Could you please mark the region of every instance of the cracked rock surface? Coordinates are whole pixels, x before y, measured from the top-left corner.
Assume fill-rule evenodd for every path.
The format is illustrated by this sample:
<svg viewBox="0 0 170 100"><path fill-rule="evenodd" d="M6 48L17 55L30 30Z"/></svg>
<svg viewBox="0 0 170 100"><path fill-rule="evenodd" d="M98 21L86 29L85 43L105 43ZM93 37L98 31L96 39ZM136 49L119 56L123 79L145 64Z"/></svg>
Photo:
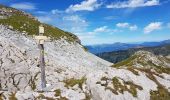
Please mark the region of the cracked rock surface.
<svg viewBox="0 0 170 100"><path fill-rule="evenodd" d="M154 74L152 78L148 77L148 73L140 70L136 70L138 74L136 74L130 70L126 69L118 69L110 67L112 63L105 61L86 51L83 48L80 44L76 43L69 43L63 38L50 42L46 42L44 46L45 48L45 54L46 68L45 66L46 74L46 78L47 86L44 92L40 92L40 73L41 75L39 64L39 50L37 46L36 42L31 36L27 36L23 35L19 32L9 29L6 26L0 25L0 100L16 100L14 99L23 100L43 100L41 99L50 100L88 100L150 100L151 96L150 91L157 91L160 84L166 88L170 93L170 75L166 73L158 74L160 75ZM153 56L152 60L155 58Z"/></svg>

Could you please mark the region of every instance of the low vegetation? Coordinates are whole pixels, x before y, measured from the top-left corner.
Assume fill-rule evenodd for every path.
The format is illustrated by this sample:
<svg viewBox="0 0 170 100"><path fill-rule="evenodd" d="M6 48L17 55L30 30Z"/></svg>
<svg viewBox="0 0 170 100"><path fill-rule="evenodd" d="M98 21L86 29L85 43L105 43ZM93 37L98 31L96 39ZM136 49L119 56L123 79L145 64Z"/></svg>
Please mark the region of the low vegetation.
<svg viewBox="0 0 170 100"><path fill-rule="evenodd" d="M11 92L13 93L9 94L9 98L7 99L12 100L17 100L16 96L15 98L16 93Z"/></svg>
<svg viewBox="0 0 170 100"><path fill-rule="evenodd" d="M35 90L36 88L36 81L38 80L37 77L40 73L41 72L37 72L34 77L32 75L31 78L29 81L29 84L32 90Z"/></svg>
<svg viewBox="0 0 170 100"><path fill-rule="evenodd" d="M119 68L120 66L124 66L124 65L128 66L132 66L133 65L132 61L138 56L135 55L133 56L132 56L129 58L121 62L117 63L112 66L113 67Z"/></svg>
<svg viewBox="0 0 170 100"><path fill-rule="evenodd" d="M59 89L57 89L54 91L55 93L56 98L57 96L61 96L61 90Z"/></svg>
<svg viewBox="0 0 170 100"><path fill-rule="evenodd" d="M139 90L143 90L143 88L141 86L137 85L132 82L128 81L127 82L123 80L122 79L123 85L119 80L119 78L115 77L114 76L111 80L106 77L103 77L102 76L101 81L106 81L106 83L105 84L101 84L102 83L98 81L97 83L96 81L96 84L100 84L102 85L100 86L105 86L105 89L108 90L113 91L111 92L117 95L120 93L122 93L123 95L124 91L128 91L130 93L135 97L137 97L137 88ZM111 81L112 82L113 88L108 86L108 81ZM129 89L128 87L129 85Z"/></svg>
<svg viewBox="0 0 170 100"><path fill-rule="evenodd" d="M29 35L34 35L38 34L38 28L40 24L42 24L45 28L45 33L43 33L47 36L51 37L53 39L60 39L62 37L66 37L66 41L67 40L70 42L80 42L76 35L73 34L69 32L66 32L55 27L45 24L41 23L36 19L33 17L32 16L20 11L13 8L7 7L0 5L0 8L6 8L7 11L10 10L14 11L6 17L8 18L2 19L0 19L0 24L10 26L10 28L21 32L23 33L27 33Z"/></svg>
<svg viewBox="0 0 170 100"><path fill-rule="evenodd" d="M59 97L61 98L57 99L58 100L69 100L65 97Z"/></svg>
<svg viewBox="0 0 170 100"><path fill-rule="evenodd" d="M87 47L83 47L84 51L88 51L87 52L89 51Z"/></svg>
<svg viewBox="0 0 170 100"><path fill-rule="evenodd" d="M150 96L151 94L150 99L151 100L169 100L170 98L170 92L169 94L168 90L161 86L158 86L157 89L159 90L155 91L150 91Z"/></svg>
<svg viewBox="0 0 170 100"><path fill-rule="evenodd" d="M170 68L164 68L160 67L154 70L158 71L157 72L161 74L161 73L165 73L170 74Z"/></svg>
<svg viewBox="0 0 170 100"><path fill-rule="evenodd" d="M91 93L85 93L85 99L83 100L91 100L92 96Z"/></svg>
<svg viewBox="0 0 170 100"><path fill-rule="evenodd" d="M101 83L100 81L101 86L105 86L105 88L108 84L108 80L110 80L108 78L104 76L104 77L101 78L101 81L104 81L106 83Z"/></svg>
<svg viewBox="0 0 170 100"><path fill-rule="evenodd" d="M83 82L84 84L86 80L86 79L87 78L83 77L80 79L75 79L73 78L64 80L65 86L65 87L70 88L68 87L72 87L77 84L78 84L79 88L82 89Z"/></svg>
<svg viewBox="0 0 170 100"><path fill-rule="evenodd" d="M59 95L60 97L59 98L55 98L44 96L43 94L39 94L39 96L34 99L37 100L69 100L65 97L61 97L63 96Z"/></svg>
<svg viewBox="0 0 170 100"><path fill-rule="evenodd" d="M153 75L154 74L148 73L147 72L147 77L153 81L157 84L157 89L159 90L155 91L150 91L150 100L169 100L170 96L170 92L168 92L168 91L165 87L161 85Z"/></svg>
<svg viewBox="0 0 170 100"><path fill-rule="evenodd" d="M162 85L158 82L154 75L155 75L161 78L165 78L159 74L165 73L170 74L170 68L166 66L167 65L163 63L168 63L169 59L168 61L166 57L157 56L155 59L156 60L157 58L160 62L156 64L151 60L150 59L145 57L145 54L141 55L134 55L129 58L114 65L111 67L120 68L125 68L133 73L133 74L138 75L139 75L138 71L141 72L145 73L145 74L149 79L153 81L157 84L157 89L159 89L155 91L153 90L150 91L150 99L153 100L169 100L170 96L170 92ZM140 90L142 90L142 87L139 86L134 84L131 82L124 82L123 81L124 85L120 83L118 79L117 78L113 78L112 80L114 88L109 87L105 88L111 90L114 94L123 93L123 91L127 91L130 92L135 98L137 95L137 93L136 88ZM136 64L139 64L144 67L135 67L139 65ZM129 88L127 88L127 85L129 85ZM158 48L158 50L160 49L162 48ZM159 53L155 51L155 53ZM149 55L147 54L146 54L147 56ZM155 48L154 50L156 50Z"/></svg>
<svg viewBox="0 0 170 100"><path fill-rule="evenodd" d="M134 74L137 75L139 75L138 71L134 68L130 67L129 67L126 69L130 71Z"/></svg>
<svg viewBox="0 0 170 100"><path fill-rule="evenodd" d="M132 72L136 75L138 75L138 71L137 70L141 71L145 71L146 73L146 71L151 69L156 71L159 74L165 73L170 74L170 68L164 63L168 61L163 60L167 57L161 57L161 58L160 60L160 56L155 56L156 61L158 59L160 62L156 64L157 63L155 63L151 60L149 60L151 59L144 57L148 55L146 51L146 54L136 54L125 60L120 62L113 65L112 66L112 67L119 68L125 68ZM156 74L155 72L154 74Z"/></svg>
<svg viewBox="0 0 170 100"><path fill-rule="evenodd" d="M138 85L137 85L132 82L128 81L127 82L123 81L123 85L124 84L123 86L119 81L117 77L114 77L112 80L113 88L114 86L114 90L115 92L119 91L117 92L122 93L125 91L128 91L130 93L135 97L137 97L137 89L142 90L144 89L140 86ZM126 87L128 86L131 88ZM117 94L119 93L115 93Z"/></svg>
<svg viewBox="0 0 170 100"><path fill-rule="evenodd" d="M56 99L49 97L47 97L42 94L39 95L39 96L34 99L37 100L44 100L42 99L49 100L56 100Z"/></svg>
<svg viewBox="0 0 170 100"><path fill-rule="evenodd" d="M137 97L137 88L139 90L143 90L143 88L141 86L137 85L130 81L125 82L123 83L130 86L129 90L127 87L127 91L131 93L134 97Z"/></svg>
<svg viewBox="0 0 170 100"><path fill-rule="evenodd" d="M5 97L3 93L4 92L0 93L0 100L4 100L4 96Z"/></svg>
<svg viewBox="0 0 170 100"><path fill-rule="evenodd" d="M151 80L155 82L157 85L157 89L159 89L155 91L151 90L150 93L150 100L169 100L170 96L170 94L166 88L158 82L156 78L155 79L154 75L158 76L162 78L160 75L152 71L150 70L152 69L139 69L138 67L138 70L142 71L140 72L145 72L146 76Z"/></svg>

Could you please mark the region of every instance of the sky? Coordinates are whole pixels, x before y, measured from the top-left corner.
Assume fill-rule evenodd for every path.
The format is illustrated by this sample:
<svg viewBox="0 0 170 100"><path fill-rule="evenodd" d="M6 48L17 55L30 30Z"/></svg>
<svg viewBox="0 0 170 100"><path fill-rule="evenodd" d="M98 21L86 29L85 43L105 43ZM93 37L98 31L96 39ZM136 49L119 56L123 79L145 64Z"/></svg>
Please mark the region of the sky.
<svg viewBox="0 0 170 100"><path fill-rule="evenodd" d="M76 35L80 38L83 45L106 44L110 44L116 42L121 42L128 43L137 42L160 41L170 39L170 0L40 0L0 0L0 3L8 6L23 10L37 17L39 21L55 26L63 30L71 32Z"/></svg>

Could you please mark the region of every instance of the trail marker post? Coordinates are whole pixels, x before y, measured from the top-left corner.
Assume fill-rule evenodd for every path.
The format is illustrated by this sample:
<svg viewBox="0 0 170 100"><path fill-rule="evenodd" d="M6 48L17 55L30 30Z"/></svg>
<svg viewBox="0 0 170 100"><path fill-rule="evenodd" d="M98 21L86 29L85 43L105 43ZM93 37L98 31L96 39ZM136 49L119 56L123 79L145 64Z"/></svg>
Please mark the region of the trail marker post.
<svg viewBox="0 0 170 100"><path fill-rule="evenodd" d="M41 75L41 89L43 90L46 86L45 71L45 66L44 51L44 43L47 39L47 36L43 36L44 32L44 28L41 24L39 27L39 35L37 36L35 36L36 41L37 39L38 46L40 50L40 61Z"/></svg>

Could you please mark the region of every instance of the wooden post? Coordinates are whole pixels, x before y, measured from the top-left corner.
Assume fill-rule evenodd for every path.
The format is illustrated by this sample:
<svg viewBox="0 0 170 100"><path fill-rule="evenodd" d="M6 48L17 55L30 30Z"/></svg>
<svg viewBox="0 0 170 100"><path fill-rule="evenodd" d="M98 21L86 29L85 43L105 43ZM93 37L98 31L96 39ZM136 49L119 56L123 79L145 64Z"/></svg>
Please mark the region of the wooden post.
<svg viewBox="0 0 170 100"><path fill-rule="evenodd" d="M38 61L40 61L41 75L41 86L42 92L43 90L46 86L45 70L45 66L44 51L44 43L46 39L47 41L47 36L43 36L44 31L44 27L43 26L39 26L39 35L37 36L35 36L36 41L37 39L38 46L40 50L40 60Z"/></svg>
<svg viewBox="0 0 170 100"><path fill-rule="evenodd" d="M45 65L44 52L44 45L43 44L39 44L40 54L40 61L41 75L41 86L42 90L46 87L46 83L45 74Z"/></svg>

